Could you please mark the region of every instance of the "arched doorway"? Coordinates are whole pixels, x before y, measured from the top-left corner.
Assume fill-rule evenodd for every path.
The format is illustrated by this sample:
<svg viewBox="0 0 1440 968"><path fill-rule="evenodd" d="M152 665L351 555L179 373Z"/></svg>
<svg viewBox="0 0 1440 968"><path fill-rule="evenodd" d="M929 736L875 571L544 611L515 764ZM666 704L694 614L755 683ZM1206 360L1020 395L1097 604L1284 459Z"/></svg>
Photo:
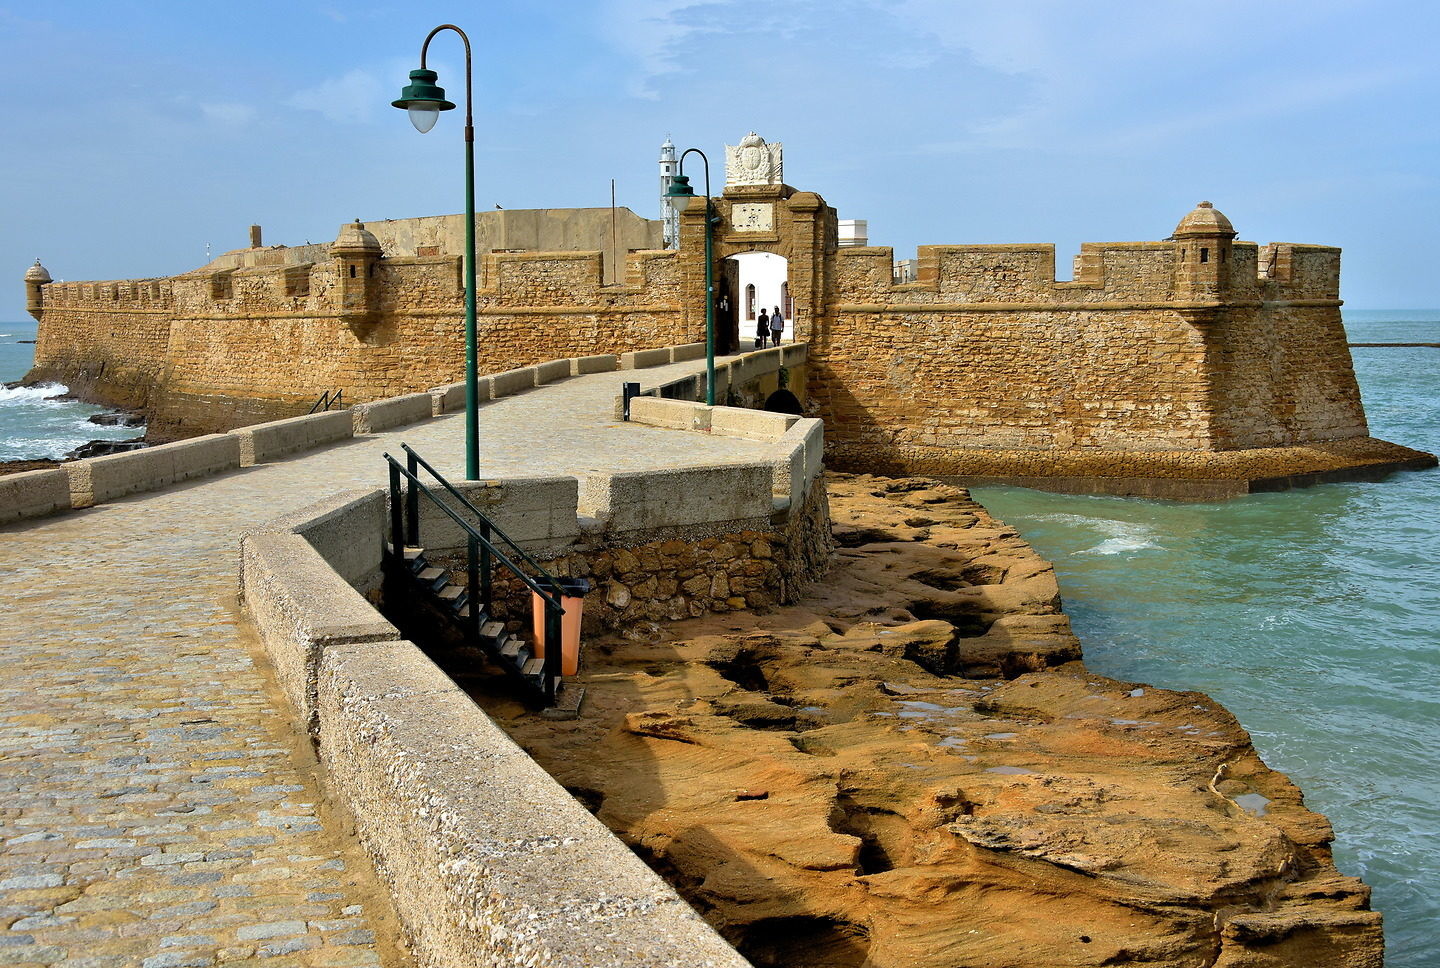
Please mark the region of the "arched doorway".
<svg viewBox="0 0 1440 968"><path fill-rule="evenodd" d="M732 311L725 342L735 351L742 351L754 346L758 315L762 310L768 314L780 306L786 320L785 341L794 339L794 312L788 285L788 260L783 256L770 252L756 250L735 254L724 259L721 291L735 294L731 301Z"/></svg>

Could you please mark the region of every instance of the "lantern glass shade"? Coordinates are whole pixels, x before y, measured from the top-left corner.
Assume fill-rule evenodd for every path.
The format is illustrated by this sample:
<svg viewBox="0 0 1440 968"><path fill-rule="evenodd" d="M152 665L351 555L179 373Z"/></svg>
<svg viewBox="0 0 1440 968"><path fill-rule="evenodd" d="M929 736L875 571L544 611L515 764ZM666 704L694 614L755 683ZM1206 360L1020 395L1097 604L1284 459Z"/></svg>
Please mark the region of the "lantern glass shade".
<svg viewBox="0 0 1440 968"><path fill-rule="evenodd" d="M408 115L411 122L418 132L425 133L431 130L437 121L440 110L436 102L419 101L410 103L407 107Z"/></svg>

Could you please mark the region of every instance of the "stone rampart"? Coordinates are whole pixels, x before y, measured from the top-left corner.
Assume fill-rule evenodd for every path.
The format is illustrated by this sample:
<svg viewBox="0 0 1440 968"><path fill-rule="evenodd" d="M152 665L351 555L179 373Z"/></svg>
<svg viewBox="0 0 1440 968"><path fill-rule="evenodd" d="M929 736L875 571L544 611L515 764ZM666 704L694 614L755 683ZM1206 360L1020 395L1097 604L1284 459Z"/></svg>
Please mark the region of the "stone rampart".
<svg viewBox="0 0 1440 968"><path fill-rule="evenodd" d="M203 269L168 279L109 283L51 283L40 292L40 335L31 379L58 380L89 400L148 410L153 437L182 436L301 414L325 391L343 390L347 401L365 403L459 380L464 366L463 291L459 260L456 256L412 256L347 262L335 257L308 263ZM620 353L640 347L687 342L678 311L678 280L672 252L630 252L622 283L603 284L601 252L493 252L483 258L477 300L478 363L482 370L498 371L558 359Z"/></svg>

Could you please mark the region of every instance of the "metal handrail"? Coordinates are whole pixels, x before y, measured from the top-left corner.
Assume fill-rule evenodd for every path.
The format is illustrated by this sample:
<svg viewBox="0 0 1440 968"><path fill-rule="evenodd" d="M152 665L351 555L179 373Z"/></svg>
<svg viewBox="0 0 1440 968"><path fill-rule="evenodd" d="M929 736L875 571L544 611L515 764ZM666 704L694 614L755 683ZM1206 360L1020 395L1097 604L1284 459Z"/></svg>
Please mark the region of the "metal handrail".
<svg viewBox="0 0 1440 968"><path fill-rule="evenodd" d="M512 540L509 536L462 494L430 464L407 444L402 442L401 446L415 462L426 470L453 496L459 501L491 531L501 539L553 587L556 583L554 577L527 552Z"/></svg>
<svg viewBox="0 0 1440 968"><path fill-rule="evenodd" d="M343 399L343 388L333 391L328 390L323 393L312 406L308 412L311 416L320 410L328 411L333 407L338 407L341 403Z"/></svg>
<svg viewBox="0 0 1440 968"><path fill-rule="evenodd" d="M478 559L483 548L485 561L485 607L490 605L489 556L493 556L537 596L544 604L544 623L543 638L545 650L541 691L547 703L554 701L558 684L562 676L561 635L564 608L559 598L559 586L552 581L552 590L543 588L512 561L479 530L439 498L413 473L388 453L383 455L389 464L392 553L397 563L403 564L406 544L406 516L411 519L411 537L419 544L418 505L412 504L408 513L402 513L400 498L400 483L402 476L410 482L409 503L413 502L419 493L423 493L467 534L467 563L470 621L478 639L481 610Z"/></svg>
<svg viewBox="0 0 1440 968"><path fill-rule="evenodd" d="M478 541L499 559L500 563L522 580L532 591L540 595L549 606L563 610L561 603L513 562L473 526L442 501L419 479L399 464L397 460L387 453L383 456L391 464L392 469L415 485L418 492L424 494L453 520L469 537ZM396 555L403 554L403 528L391 532L400 534L401 542L395 549ZM392 507L392 525L398 516L397 509ZM555 580L547 575L547 579L553 584Z"/></svg>

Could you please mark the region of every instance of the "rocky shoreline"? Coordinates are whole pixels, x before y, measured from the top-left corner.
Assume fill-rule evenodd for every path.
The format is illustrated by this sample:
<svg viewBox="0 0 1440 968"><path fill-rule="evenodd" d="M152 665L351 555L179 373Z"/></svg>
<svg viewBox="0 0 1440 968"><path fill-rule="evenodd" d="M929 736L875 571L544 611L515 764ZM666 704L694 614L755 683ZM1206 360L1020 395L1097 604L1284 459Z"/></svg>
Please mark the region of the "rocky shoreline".
<svg viewBox="0 0 1440 968"><path fill-rule="evenodd" d="M1369 888L1333 868L1330 827L1285 776L1266 767L1235 718L1206 696L1108 679L1087 671L1061 605L1053 568L962 490L932 480L832 476L828 487L839 550L829 575L795 604L766 614L732 613L592 640L580 679L588 694L580 720L554 723L528 714L485 674L462 682L527 751L669 880L756 965L792 968L1016 966L1381 966L1381 915L1368 909Z"/></svg>

